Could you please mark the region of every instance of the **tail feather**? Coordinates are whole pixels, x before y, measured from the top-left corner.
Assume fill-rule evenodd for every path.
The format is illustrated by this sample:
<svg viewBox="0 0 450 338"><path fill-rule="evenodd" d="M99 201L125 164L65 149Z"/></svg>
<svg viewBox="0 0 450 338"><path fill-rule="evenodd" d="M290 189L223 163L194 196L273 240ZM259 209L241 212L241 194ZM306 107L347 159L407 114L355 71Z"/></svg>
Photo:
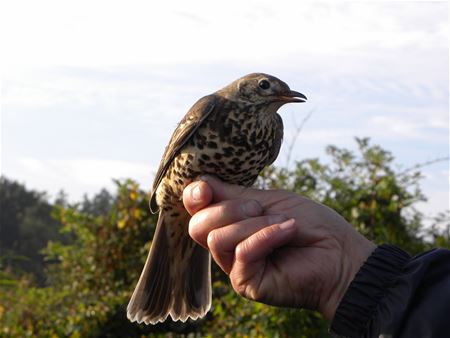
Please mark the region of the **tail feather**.
<svg viewBox="0 0 450 338"><path fill-rule="evenodd" d="M185 321L190 318L197 319L204 316L211 307L211 278L210 257L209 252L191 240L187 232L189 216L183 209L183 213L177 212L175 217L168 212L161 211L151 249L140 277L127 308L127 316L130 321L135 321L139 323L154 324L164 321L170 315L173 320Z"/></svg>
<svg viewBox="0 0 450 338"><path fill-rule="evenodd" d="M210 269L211 265L209 252L202 247L196 244L194 248L191 260L195 262L206 262L203 264L194 264L190 265L189 278L189 291L187 294L189 303L193 305L193 308L198 309L198 315L202 316L209 310L211 303L211 294ZM208 292L205 292L205 276L210 276L207 285Z"/></svg>
<svg viewBox="0 0 450 338"><path fill-rule="evenodd" d="M149 295L143 306L143 312L149 313L142 318L144 322L149 318L156 316L160 313L166 313L169 305L171 304L168 301L170 297L171 282L169 277L168 270L169 263L167 259L167 255L161 255L159 262L155 266L154 277L146 276L144 290L147 289ZM156 296L150 297L153 293Z"/></svg>

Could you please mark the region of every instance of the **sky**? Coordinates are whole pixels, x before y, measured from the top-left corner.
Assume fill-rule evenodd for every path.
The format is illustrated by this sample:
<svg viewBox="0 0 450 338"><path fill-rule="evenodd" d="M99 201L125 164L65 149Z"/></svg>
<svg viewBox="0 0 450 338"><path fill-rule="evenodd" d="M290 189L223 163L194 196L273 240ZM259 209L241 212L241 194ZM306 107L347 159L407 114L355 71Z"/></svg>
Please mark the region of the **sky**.
<svg viewBox="0 0 450 338"><path fill-rule="evenodd" d="M300 105L288 105L279 110L285 124L285 140L276 165L286 165L289 145L293 142L296 128L306 116L311 115L293 146L292 159L318 157L326 161L325 147L330 144L355 149L354 137L370 137L373 142L392 152L399 170L449 155L449 77L448 2L364 1L225 1L221 2L203 1L28 1L16 0L2 3L0 10L1 53L1 173L34 189L47 191L52 198L63 188L72 201L80 200L85 193L91 196L103 187L113 190L112 179L129 177L138 181L144 189L149 189L165 146L175 126L196 100L221 88L242 75L253 72L263 72L275 75L308 97L308 102ZM444 161L423 168L422 188L429 201L418 206L428 216L449 208L449 162Z"/></svg>

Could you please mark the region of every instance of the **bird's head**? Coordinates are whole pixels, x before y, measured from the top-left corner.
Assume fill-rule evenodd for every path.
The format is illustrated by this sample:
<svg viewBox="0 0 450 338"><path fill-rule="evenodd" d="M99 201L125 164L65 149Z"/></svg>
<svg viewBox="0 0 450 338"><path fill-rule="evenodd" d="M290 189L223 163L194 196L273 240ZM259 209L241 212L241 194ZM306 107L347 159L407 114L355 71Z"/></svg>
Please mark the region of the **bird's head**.
<svg viewBox="0 0 450 338"><path fill-rule="evenodd" d="M262 73L252 73L240 78L218 92L233 101L256 105L265 105L263 104L279 107L286 103L295 102L304 102L307 100L306 96L298 92L291 90L287 84L274 76Z"/></svg>

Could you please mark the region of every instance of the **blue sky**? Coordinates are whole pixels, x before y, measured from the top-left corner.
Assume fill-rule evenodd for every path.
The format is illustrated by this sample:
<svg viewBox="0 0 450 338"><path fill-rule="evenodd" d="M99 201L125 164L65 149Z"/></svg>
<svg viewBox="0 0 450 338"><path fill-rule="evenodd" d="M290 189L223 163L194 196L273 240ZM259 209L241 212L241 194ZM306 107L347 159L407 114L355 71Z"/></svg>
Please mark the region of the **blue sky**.
<svg viewBox="0 0 450 338"><path fill-rule="evenodd" d="M255 1L229 1L220 3L203 1L154 3L147 1L18 1L3 4L0 30L9 34L3 36L1 104L1 173L24 183L29 187L47 191L53 196L63 188L72 200L79 200L84 193L93 194L102 187L112 187L112 178L132 177L149 189L164 148L176 124L197 99L218 89L244 74L257 71L275 75L309 97L308 104L283 106L281 113L285 122L285 143L276 164L286 164L287 149L297 124L313 109L313 113L294 146L293 158L325 157L324 148L329 144L354 148L354 137L371 137L372 141L393 152L401 168L449 155L448 2L360 1L345 2ZM423 169L425 176L421 186L430 200L419 207L427 214L449 208L449 167L447 161Z"/></svg>

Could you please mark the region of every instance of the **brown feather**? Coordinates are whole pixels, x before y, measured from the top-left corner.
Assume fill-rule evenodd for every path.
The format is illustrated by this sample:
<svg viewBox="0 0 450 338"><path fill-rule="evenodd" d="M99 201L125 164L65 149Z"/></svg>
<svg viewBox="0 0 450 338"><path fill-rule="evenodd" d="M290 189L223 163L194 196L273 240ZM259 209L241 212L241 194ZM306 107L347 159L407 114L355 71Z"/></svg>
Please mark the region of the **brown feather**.
<svg viewBox="0 0 450 338"><path fill-rule="evenodd" d="M216 99L214 95L210 95L202 98L196 102L180 122L172 135L171 139L166 147L153 183L152 192L150 198L150 210L155 214L158 210L158 206L156 202L156 191L162 179L166 173L174 158L203 122L211 113L214 109Z"/></svg>
<svg viewBox="0 0 450 338"><path fill-rule="evenodd" d="M159 217L157 227L150 252L139 280L127 308L127 317L131 320L139 323L154 324L164 321L170 313L173 320L186 321L189 317L196 318L204 316L211 306L211 285L210 256L208 252L193 241L187 233L187 224L189 220L189 216L185 211L176 218L161 210ZM183 224L175 236L177 243L171 242L168 224L174 222ZM186 249L177 251L173 246L175 244Z"/></svg>

